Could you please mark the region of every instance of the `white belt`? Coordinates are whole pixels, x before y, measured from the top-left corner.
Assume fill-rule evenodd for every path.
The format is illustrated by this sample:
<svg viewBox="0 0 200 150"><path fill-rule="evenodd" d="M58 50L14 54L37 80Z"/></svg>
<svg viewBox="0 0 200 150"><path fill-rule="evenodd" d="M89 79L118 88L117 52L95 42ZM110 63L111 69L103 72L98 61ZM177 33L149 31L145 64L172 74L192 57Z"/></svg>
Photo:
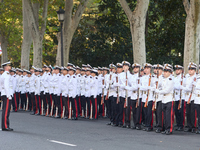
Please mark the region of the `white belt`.
<svg viewBox="0 0 200 150"><path fill-rule="evenodd" d="M169 94L163 94L163 96L172 96L174 94L171 93L167 93Z"/></svg>

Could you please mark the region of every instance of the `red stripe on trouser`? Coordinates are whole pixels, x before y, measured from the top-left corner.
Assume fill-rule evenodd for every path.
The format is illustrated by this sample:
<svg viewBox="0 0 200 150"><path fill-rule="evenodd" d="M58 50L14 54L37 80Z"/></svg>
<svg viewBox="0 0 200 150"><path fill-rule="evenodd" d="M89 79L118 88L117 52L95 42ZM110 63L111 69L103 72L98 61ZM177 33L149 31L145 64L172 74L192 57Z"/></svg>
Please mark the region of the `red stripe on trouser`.
<svg viewBox="0 0 200 150"><path fill-rule="evenodd" d="M95 98L95 119L97 119L97 98Z"/></svg>
<svg viewBox="0 0 200 150"><path fill-rule="evenodd" d="M173 102L172 100L171 113L171 123L170 132L172 132L173 128Z"/></svg>
<svg viewBox="0 0 200 150"><path fill-rule="evenodd" d="M40 96L38 96L39 98L39 110L42 115L41 108L41 101Z"/></svg>
<svg viewBox="0 0 200 150"><path fill-rule="evenodd" d="M61 111L61 115L62 117L63 110L62 97L62 93L60 96L60 101Z"/></svg>
<svg viewBox="0 0 200 150"><path fill-rule="evenodd" d="M196 128L197 124L197 111L195 109L195 121L194 125Z"/></svg>
<svg viewBox="0 0 200 150"><path fill-rule="evenodd" d="M105 116L105 113L104 104L102 104L102 116Z"/></svg>
<svg viewBox="0 0 200 150"><path fill-rule="evenodd" d="M9 99L7 99L6 107L5 116L4 125L5 123L5 128L9 128L7 126L7 119L8 111L9 107L8 109L9 105Z"/></svg>
<svg viewBox="0 0 200 150"><path fill-rule="evenodd" d="M129 119L130 122L131 120L131 116L132 106L130 106Z"/></svg>
<svg viewBox="0 0 200 150"><path fill-rule="evenodd" d="M52 105L52 95L50 95L50 101Z"/></svg>
<svg viewBox="0 0 200 150"><path fill-rule="evenodd" d="M141 101L140 108L141 106L140 111L140 119L139 123L141 124L142 118L142 103Z"/></svg>
<svg viewBox="0 0 200 150"><path fill-rule="evenodd" d="M79 106L80 114L82 117L82 113L81 104L80 95L79 98Z"/></svg>
<svg viewBox="0 0 200 150"><path fill-rule="evenodd" d="M154 112L152 110L152 119L151 124L151 128L153 128L153 114ZM153 106L153 105L152 104L152 106Z"/></svg>
<svg viewBox="0 0 200 150"><path fill-rule="evenodd" d="M75 103L76 115L76 119L78 116L78 110L76 98L74 98Z"/></svg>
<svg viewBox="0 0 200 150"><path fill-rule="evenodd" d="M35 111L36 115L38 112L37 99L37 98L35 94L35 98L36 108L36 113Z"/></svg>
<svg viewBox="0 0 200 150"><path fill-rule="evenodd" d="M17 103L16 98L16 94L14 92L14 96L15 106L15 111L17 111Z"/></svg>
<svg viewBox="0 0 200 150"><path fill-rule="evenodd" d="M185 124L185 119L186 107L186 102L184 101L183 114L183 128Z"/></svg>
<svg viewBox="0 0 200 150"><path fill-rule="evenodd" d="M26 100L28 96L26 92Z"/></svg>

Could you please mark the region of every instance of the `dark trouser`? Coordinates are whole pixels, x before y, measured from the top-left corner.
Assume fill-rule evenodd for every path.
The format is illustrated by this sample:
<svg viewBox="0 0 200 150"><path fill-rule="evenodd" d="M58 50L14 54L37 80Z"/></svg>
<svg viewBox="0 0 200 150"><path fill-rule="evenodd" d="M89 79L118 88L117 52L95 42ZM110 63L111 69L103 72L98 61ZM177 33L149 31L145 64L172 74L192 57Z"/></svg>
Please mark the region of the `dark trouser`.
<svg viewBox="0 0 200 150"><path fill-rule="evenodd" d="M9 118L11 105L11 101L9 99L8 100L6 96L2 96L3 105L2 112L2 119L1 128L4 129L9 128Z"/></svg>
<svg viewBox="0 0 200 150"><path fill-rule="evenodd" d="M91 96L92 108L92 118L98 119L97 110L98 110L97 107L97 98L94 98L94 96Z"/></svg>
<svg viewBox="0 0 200 150"><path fill-rule="evenodd" d="M56 115L60 116L61 114L61 109L60 100L60 96L56 95L54 95L55 108L56 110L56 106L58 110L58 114Z"/></svg>
<svg viewBox="0 0 200 150"><path fill-rule="evenodd" d="M39 104L40 104L40 96L39 95L35 95L36 110L35 108L36 111L33 111L36 113L41 113L41 108ZM39 108L39 112L38 111Z"/></svg>
<svg viewBox="0 0 200 150"><path fill-rule="evenodd" d="M28 110L32 111L30 110L32 110L32 106L31 93L27 93L28 97Z"/></svg>
<svg viewBox="0 0 200 150"><path fill-rule="evenodd" d="M181 118L180 123L181 121L181 126L179 126L183 128L185 124L185 116L186 108L186 104L185 100L182 100L182 105L180 110Z"/></svg>
<svg viewBox="0 0 200 150"><path fill-rule="evenodd" d="M181 119L181 112L182 106L180 110L178 110L179 102L180 101L175 101L174 111L175 111L176 120L177 126L183 128L183 121Z"/></svg>
<svg viewBox="0 0 200 150"><path fill-rule="evenodd" d="M26 109L27 99L26 98L26 94L25 93L21 94L23 93L20 94L21 100L21 108L23 109L25 105L25 109Z"/></svg>
<svg viewBox="0 0 200 150"><path fill-rule="evenodd" d="M200 104L195 104L195 109L197 113L198 123L198 129L200 132Z"/></svg>
<svg viewBox="0 0 200 150"><path fill-rule="evenodd" d="M135 121L134 123L136 127L140 127L141 126L141 122L142 118L141 120L142 116L142 104L141 100L143 99L139 98L139 103L138 101L139 104L137 108L136 109L136 117L135 115L136 121L135 119L136 123ZM132 110L133 112L133 108L132 106Z"/></svg>
<svg viewBox="0 0 200 150"><path fill-rule="evenodd" d="M153 101L149 101L148 104L147 109L146 122L146 127L149 128L153 129L153 115L152 111Z"/></svg>
<svg viewBox="0 0 200 150"><path fill-rule="evenodd" d="M45 93L45 97L48 107L48 112L46 112L47 115L50 114L51 108L51 102L49 93Z"/></svg>
<svg viewBox="0 0 200 150"><path fill-rule="evenodd" d="M166 130L170 132L172 132L173 128L173 113L174 115L173 108L173 102L169 102L165 104L163 103L162 105L164 117L164 121L165 129Z"/></svg>
<svg viewBox="0 0 200 150"><path fill-rule="evenodd" d="M42 106L44 111L45 112L46 112L47 104L46 99L44 93L44 92L43 90L40 94L41 102L41 108ZM42 100L43 102L43 106L42 105Z"/></svg>
<svg viewBox="0 0 200 150"><path fill-rule="evenodd" d="M117 97L110 96L112 97L110 97L111 105L111 114L110 121L114 123L116 123L117 110L117 106L116 101L117 103Z"/></svg>
<svg viewBox="0 0 200 150"><path fill-rule="evenodd" d="M79 103L80 101L80 96L76 96L77 108L78 114L79 116L81 112L82 113L80 109L81 104Z"/></svg>
<svg viewBox="0 0 200 150"><path fill-rule="evenodd" d="M146 127L147 121L147 119L146 121L147 117L147 107L144 107L145 103L146 102L142 102L142 123L144 123Z"/></svg>
<svg viewBox="0 0 200 150"><path fill-rule="evenodd" d="M109 96L109 99L104 101L106 106L107 117L109 117L110 119L111 115L111 101Z"/></svg>
<svg viewBox="0 0 200 150"><path fill-rule="evenodd" d="M12 98L12 101L13 111L17 112L18 109L16 97L16 96L15 92Z"/></svg>
<svg viewBox="0 0 200 150"><path fill-rule="evenodd" d="M36 97L35 99L36 95L35 97L34 92L33 92L29 95L31 95L31 101L33 109L33 112L36 113Z"/></svg>
<svg viewBox="0 0 200 150"><path fill-rule="evenodd" d="M15 93L16 97L17 105L17 110L19 107L19 103L20 95L19 97L20 93L18 92Z"/></svg>
<svg viewBox="0 0 200 150"><path fill-rule="evenodd" d="M72 117L73 117L77 118L78 116L78 109L77 105L76 98L74 98L70 97L69 100L69 102L71 102L73 112Z"/></svg>
<svg viewBox="0 0 200 150"><path fill-rule="evenodd" d="M140 121L141 107L142 109L141 104L141 99L139 99L139 103L140 103L138 107L136 109L136 104L137 100L131 100L131 104L133 117L133 122L135 127L140 127Z"/></svg>
<svg viewBox="0 0 200 150"><path fill-rule="evenodd" d="M81 96L81 104L84 114L85 116L86 114L86 100L85 96Z"/></svg>
<svg viewBox="0 0 200 150"><path fill-rule="evenodd" d="M68 97L66 97L62 96L63 105L65 109L64 113L64 117L68 117L69 116L69 112L68 101Z"/></svg>
<svg viewBox="0 0 200 150"><path fill-rule="evenodd" d="M98 115L102 115L103 112L101 102L101 94L100 94L98 95L97 96L97 105L98 111Z"/></svg>
<svg viewBox="0 0 200 150"><path fill-rule="evenodd" d="M129 96L127 99L128 105L126 109L125 110L126 114L125 112L125 124L129 126L130 126L131 114L131 100Z"/></svg>
<svg viewBox="0 0 200 150"><path fill-rule="evenodd" d="M87 113L87 117L89 117L90 113L90 97L86 97L87 108L87 112L85 113Z"/></svg>
<svg viewBox="0 0 200 150"><path fill-rule="evenodd" d="M123 119L124 108L124 104L125 98L121 97L120 98L120 103L119 101L118 106L119 110L116 116L116 124L119 125L123 125L123 124L124 120L123 122L124 117Z"/></svg>
<svg viewBox="0 0 200 150"><path fill-rule="evenodd" d="M189 129L194 129L195 127L195 109L194 100L193 100L189 103L191 104L186 104L186 110L187 114L186 112L187 120L187 125Z"/></svg>
<svg viewBox="0 0 200 150"><path fill-rule="evenodd" d="M157 128L161 130L163 130L163 116L162 105L162 101L158 101L156 106L157 120Z"/></svg>

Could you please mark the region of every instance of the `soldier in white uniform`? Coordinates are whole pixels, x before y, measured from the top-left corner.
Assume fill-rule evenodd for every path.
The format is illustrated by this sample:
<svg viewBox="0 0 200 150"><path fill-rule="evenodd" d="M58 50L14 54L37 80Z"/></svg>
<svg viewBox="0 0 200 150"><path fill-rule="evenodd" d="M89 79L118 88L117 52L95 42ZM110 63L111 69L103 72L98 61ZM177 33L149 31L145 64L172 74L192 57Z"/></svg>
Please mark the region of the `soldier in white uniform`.
<svg viewBox="0 0 200 150"><path fill-rule="evenodd" d="M103 70L101 67L98 67L98 88L97 103L98 112L99 116L103 117L102 116L102 112L103 112L101 103L102 91L102 87L103 73L102 74Z"/></svg>
<svg viewBox="0 0 200 150"><path fill-rule="evenodd" d="M80 100L81 97L81 90L80 86L81 76L80 71L81 73L81 68L78 66L76 66L76 71L77 85L77 97L76 98L78 110L78 116L81 116L82 114L81 98Z"/></svg>
<svg viewBox="0 0 200 150"><path fill-rule="evenodd" d="M115 124L116 110L116 105L117 95L116 91L117 89L114 85L114 84L116 81L116 66L114 64L110 64L109 66L110 70L110 72L107 76L109 77L105 80L107 92L107 96L105 96L109 99L105 99L106 105L108 116L110 118L110 122L108 123L107 124L107 125L111 125Z"/></svg>
<svg viewBox="0 0 200 150"><path fill-rule="evenodd" d="M20 69L19 68L19 72L23 72L22 73L19 78L18 82L20 94L21 103L20 108L20 110L26 110L23 108L26 108L26 90L25 86L26 82L26 75L25 77L26 73L26 72Z"/></svg>
<svg viewBox="0 0 200 150"><path fill-rule="evenodd" d="M85 74L86 70L83 68L82 68L81 71L80 87L81 95L81 104L83 112L82 117L85 117L86 110L86 106L85 91L85 81L86 75ZM83 67L83 64L82 66Z"/></svg>
<svg viewBox="0 0 200 150"><path fill-rule="evenodd" d="M164 95L155 93L154 98L155 96L155 101L154 103L156 111L157 121L156 127L157 127L156 131L154 132L159 133L164 130L163 123L162 107L162 100L163 96ZM157 71L155 78L155 80L157 83L156 82L157 86L156 89L162 89L163 72L164 67L165 66L163 66L159 64L158 63L155 67Z"/></svg>
<svg viewBox="0 0 200 150"><path fill-rule="evenodd" d="M75 75L74 74L76 70L76 69L70 66L69 68L68 66L69 71L68 72L70 76L69 79L68 86L69 84L68 88L69 102L70 103L71 103L72 108L73 112L72 116L72 120L77 120L78 118L78 110L76 98L77 94L77 80Z"/></svg>
<svg viewBox="0 0 200 150"><path fill-rule="evenodd" d="M36 112L38 109L37 105L35 104L37 104L37 100L35 94L35 79L36 77L35 72L33 68L33 66L30 70L31 74L31 76L29 80L29 91L31 96L31 100L30 103L32 103L32 107L31 110L33 107L33 112L29 113L32 115L34 115L38 112Z"/></svg>
<svg viewBox="0 0 200 150"><path fill-rule="evenodd" d="M155 92L155 87L154 76L150 73L152 65L148 63L144 64L144 70L145 74L142 78L141 81L140 91L141 90L143 94L142 95L143 108L142 109L144 110L145 114L145 122L146 128L142 129L145 131L152 131L153 129L153 117L152 113L153 99L154 101L153 94L154 90Z"/></svg>
<svg viewBox="0 0 200 150"><path fill-rule="evenodd" d="M39 68L36 68L35 71L35 76L37 76L33 79L35 80L34 85L35 93L34 91L35 96L35 100L33 104L33 110L35 114L36 115L40 115L41 113L41 107L39 106L40 102L40 72Z"/></svg>
<svg viewBox="0 0 200 150"><path fill-rule="evenodd" d="M184 90L186 93L186 95L185 100L187 104L186 105L186 110L187 124L188 128L183 131L188 132L193 132L194 134L195 130L195 110L194 101L195 97L194 90L194 86L193 84L196 80L196 71L197 65L194 63L190 63L188 67L188 71L189 75L186 79L185 84L185 86L180 86L180 89Z"/></svg>
<svg viewBox="0 0 200 150"><path fill-rule="evenodd" d="M131 105L132 109L133 117L134 126L131 128L139 130L141 129L140 119L141 109L141 95L139 91L139 85L138 87L140 80L140 68L141 66L139 64L135 63L132 66L134 75L132 76L130 89L131 93L130 92L131 96Z"/></svg>
<svg viewBox="0 0 200 150"><path fill-rule="evenodd" d="M63 113L64 118L62 119L68 119L69 115L69 109L68 111L69 107L68 94L69 79L70 77L68 73L69 69L68 71L67 67L64 67L63 70L63 77L61 83L62 100L63 104L64 114Z"/></svg>
<svg viewBox="0 0 200 150"><path fill-rule="evenodd" d="M2 131L12 131L14 130L10 128L9 116L10 114L11 103L13 95L12 89L10 87L10 76L9 72L11 68L10 63L11 62L9 62L2 64L2 65L5 71L2 75L1 77L1 81L2 89L1 94L3 102L2 119L1 125Z"/></svg>
<svg viewBox="0 0 200 150"><path fill-rule="evenodd" d="M27 78L26 83L26 87L28 98L28 110L26 111L31 111L32 109L32 103L31 96L30 87L31 73L30 71L27 71Z"/></svg>
<svg viewBox="0 0 200 150"><path fill-rule="evenodd" d="M173 72L172 68L166 65L164 67L164 77L162 83L162 89L156 89L155 93L161 94L163 95L162 102L163 107L162 105L163 110L164 118L165 131L162 132L162 134L166 134L167 135L172 134L173 128L173 113L174 115L173 108L173 98L174 86L174 82L172 78L171 77L171 73Z"/></svg>
<svg viewBox="0 0 200 150"><path fill-rule="evenodd" d="M90 100L91 98L92 108L92 113L91 111L92 115L90 116L93 116L89 119L93 120L91 119L98 119L98 115L97 112L98 114L97 102L98 86L98 79L97 74L98 76L98 71L96 69L92 69L91 74L91 75L93 78L91 85L91 96Z"/></svg>
<svg viewBox="0 0 200 150"><path fill-rule="evenodd" d="M87 115L86 119L89 119L90 111L91 110L90 105L91 90L91 86L92 80L91 71L92 67L88 64L87 66L85 80L85 91L86 103L87 107L86 105L87 109L87 110L86 114L87 112L86 117Z"/></svg>
<svg viewBox="0 0 200 150"><path fill-rule="evenodd" d="M176 118L177 128L178 129L174 129L178 131L183 131L183 126L184 128L183 121L183 113L185 108L184 107L184 95L186 94L183 94L183 90L180 90L180 86L183 85L184 80L183 67L179 65L174 65L175 69L176 77L174 79L174 84L175 100L175 107L174 109ZM179 109L178 108L180 104L180 101L181 103L181 105ZM181 101L180 100L181 98Z"/></svg>
<svg viewBox="0 0 200 150"><path fill-rule="evenodd" d="M40 77L41 75L40 80L40 104L41 102L40 106L44 108L42 108L43 110L43 111L41 115L43 115L43 117L46 113L47 106L47 102L45 97L44 88L44 80L46 76L46 71L45 73L46 68L45 64L42 68L41 70L40 68ZM43 102L43 107L42 105Z"/></svg>
<svg viewBox="0 0 200 150"><path fill-rule="evenodd" d="M10 71L11 78L10 79L12 85L12 89L13 95L12 100L13 112L17 112L17 103L15 93L17 80L16 77L15 70L13 67Z"/></svg>
<svg viewBox="0 0 200 150"><path fill-rule="evenodd" d="M54 81L53 79L54 85L54 96L55 108L57 108L58 112L57 116L56 117L56 113L54 117L56 118L60 118L61 116L61 100L60 102L61 98L60 100L61 96L60 98L61 92L61 85L60 87L62 79L61 76L60 72L61 68L57 66L54 67L55 74Z"/></svg>

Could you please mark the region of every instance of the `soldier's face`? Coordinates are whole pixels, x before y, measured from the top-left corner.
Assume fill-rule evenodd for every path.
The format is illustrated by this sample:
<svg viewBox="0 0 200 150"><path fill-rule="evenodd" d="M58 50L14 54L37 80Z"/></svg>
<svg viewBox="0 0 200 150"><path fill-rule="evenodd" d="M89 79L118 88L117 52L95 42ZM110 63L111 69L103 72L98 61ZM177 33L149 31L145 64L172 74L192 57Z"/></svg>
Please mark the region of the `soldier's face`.
<svg viewBox="0 0 200 150"><path fill-rule="evenodd" d="M63 70L63 75L66 75L68 71L67 70Z"/></svg>
<svg viewBox="0 0 200 150"><path fill-rule="evenodd" d="M176 75L178 75L182 72L181 71L180 69L176 69L176 72L175 70Z"/></svg>
<svg viewBox="0 0 200 150"><path fill-rule="evenodd" d="M76 74L80 74L80 70L78 68L76 71Z"/></svg>
<svg viewBox="0 0 200 150"><path fill-rule="evenodd" d="M74 73L74 71L72 70L70 70L68 71L69 75L73 75Z"/></svg>
<svg viewBox="0 0 200 150"><path fill-rule="evenodd" d="M91 74L93 77L97 74L94 73L91 73Z"/></svg>
<svg viewBox="0 0 200 150"><path fill-rule="evenodd" d="M32 75L34 72L34 70L32 69L30 71Z"/></svg>
<svg viewBox="0 0 200 150"><path fill-rule="evenodd" d="M133 68L134 73L138 73L140 68L138 67L134 67L134 70Z"/></svg>
<svg viewBox="0 0 200 150"><path fill-rule="evenodd" d="M164 71L164 77L167 78L172 74L168 71Z"/></svg>
<svg viewBox="0 0 200 150"><path fill-rule="evenodd" d="M160 69L158 70L159 74L160 75L161 75L163 71L164 70Z"/></svg>
<svg viewBox="0 0 200 150"><path fill-rule="evenodd" d="M86 71L86 74L87 76L91 74L91 72L90 71Z"/></svg>
<svg viewBox="0 0 200 150"><path fill-rule="evenodd" d="M154 74L157 74L157 69L154 69Z"/></svg>
<svg viewBox="0 0 200 150"><path fill-rule="evenodd" d="M125 72L128 71L129 67L128 65L123 65L123 69Z"/></svg>
<svg viewBox="0 0 200 150"><path fill-rule="evenodd" d="M43 67L42 70L43 72L47 69Z"/></svg>
<svg viewBox="0 0 200 150"><path fill-rule="evenodd" d="M193 76L195 74L196 70L192 69L188 69L190 70L188 71L189 75Z"/></svg>
<svg viewBox="0 0 200 150"><path fill-rule="evenodd" d="M14 75L14 72L10 72L11 75Z"/></svg>
<svg viewBox="0 0 200 150"><path fill-rule="evenodd" d="M148 75L150 72L151 68L147 67L146 68L145 66L144 73Z"/></svg>
<svg viewBox="0 0 200 150"><path fill-rule="evenodd" d="M117 73L121 73L123 70L123 68L117 68Z"/></svg>
<svg viewBox="0 0 200 150"><path fill-rule="evenodd" d="M25 72L23 72L23 76L24 76L28 73Z"/></svg>
<svg viewBox="0 0 200 150"><path fill-rule="evenodd" d="M81 75L85 75L85 71L81 71Z"/></svg>

